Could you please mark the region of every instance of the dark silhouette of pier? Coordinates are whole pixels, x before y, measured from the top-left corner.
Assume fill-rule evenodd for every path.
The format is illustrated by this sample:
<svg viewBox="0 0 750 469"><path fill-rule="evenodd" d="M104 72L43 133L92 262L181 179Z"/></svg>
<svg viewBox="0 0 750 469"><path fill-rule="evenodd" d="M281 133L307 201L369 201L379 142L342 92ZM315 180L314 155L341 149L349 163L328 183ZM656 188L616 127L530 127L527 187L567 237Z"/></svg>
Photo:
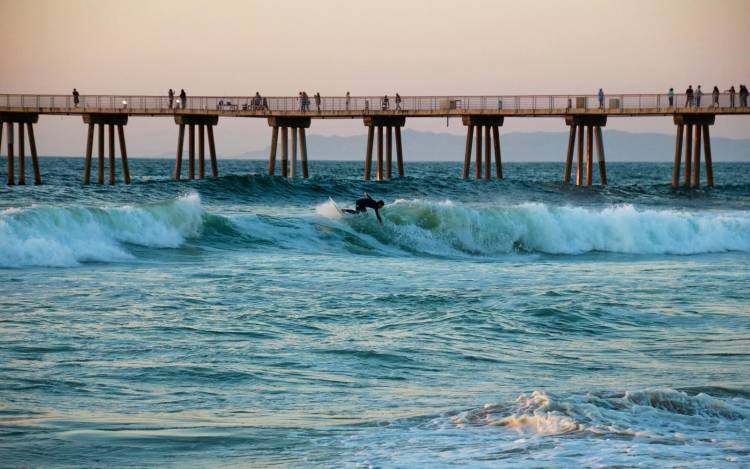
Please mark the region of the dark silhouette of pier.
<svg viewBox="0 0 750 469"><path fill-rule="evenodd" d="M676 138L672 186L679 187L684 143L684 187L700 186L701 154L703 150L707 186L714 185L709 127L715 124L715 115L750 115L746 100L729 93L717 96L706 95L702 102L690 99L686 94L647 94L492 96L403 96L397 103L393 96L324 97L312 108L299 97L213 97L201 96L172 99L168 96L80 95L77 100L71 95L0 95L0 127L5 123L7 143L7 185L16 184L14 133L18 135L18 184L25 184L25 138L27 134L35 183L40 185L41 177L33 129L39 115L62 115L81 116L88 129L86 143L83 183L89 185L92 163L94 135L98 127L97 182L104 185L105 147L105 125L108 133L108 182L115 185L115 127L117 131L124 183L130 183L124 128L130 117L171 117L179 128L173 178L181 179L186 126L188 133L188 179L196 178L196 126L198 137L197 178L205 177L205 147L207 134L212 177L219 176L213 128L221 118L265 118L272 129L268 168L269 175L275 175L277 154L281 134L280 176L298 177L298 146L302 177L309 177L306 132L314 119L361 119L368 130L365 153L364 180L371 179L373 149L377 150L375 180L391 179L394 141L395 136L397 175L404 176L401 129L409 118L460 117L467 130L463 177L469 178L473 152L475 179L492 178L493 154L495 178L503 178L500 132L506 118L520 117L561 118L570 129L562 180L569 184L575 155L576 186L590 186L593 181L593 153L595 144L600 185L607 185L604 144L601 128L605 126L609 117L671 116L676 126Z"/></svg>

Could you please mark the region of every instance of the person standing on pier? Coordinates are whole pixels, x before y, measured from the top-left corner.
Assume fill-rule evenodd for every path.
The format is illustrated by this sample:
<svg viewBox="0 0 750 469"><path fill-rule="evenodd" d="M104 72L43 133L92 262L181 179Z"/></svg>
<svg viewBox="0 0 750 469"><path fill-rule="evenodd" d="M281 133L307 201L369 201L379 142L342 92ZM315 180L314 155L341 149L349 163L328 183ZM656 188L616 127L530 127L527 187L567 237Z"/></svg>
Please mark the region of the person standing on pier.
<svg viewBox="0 0 750 469"><path fill-rule="evenodd" d="M718 87L719 86L714 86L713 90L712 91L712 99L713 103L712 103L714 107L719 107L719 99L720 93Z"/></svg>
<svg viewBox="0 0 750 469"><path fill-rule="evenodd" d="M730 96L730 105L733 109L735 106L735 94L736 92L734 86L732 85L728 91Z"/></svg>
<svg viewBox="0 0 750 469"><path fill-rule="evenodd" d="M187 98L186 93L184 89L181 89L180 95L179 95L181 103L180 101L180 104L182 109L185 109L186 105L186 102Z"/></svg>
<svg viewBox="0 0 750 469"><path fill-rule="evenodd" d="M695 93L696 107L700 108L701 104L701 99L704 93L702 92L701 85L698 85Z"/></svg>
<svg viewBox="0 0 750 469"><path fill-rule="evenodd" d="M389 99L387 95L386 94L382 100L381 107L382 110L388 110L389 108Z"/></svg>
<svg viewBox="0 0 750 469"><path fill-rule="evenodd" d="M314 96L317 111L320 112L321 108L321 96L319 92L316 92Z"/></svg>
<svg viewBox="0 0 750 469"><path fill-rule="evenodd" d="M348 91L346 92L345 101L345 107L346 111L349 111L350 109L350 92Z"/></svg>
<svg viewBox="0 0 750 469"><path fill-rule="evenodd" d="M76 107L78 107L80 101L79 98L79 93L75 87L72 93L74 105Z"/></svg>
<svg viewBox="0 0 750 469"><path fill-rule="evenodd" d="M401 109L401 102L402 100L399 94L400 93L396 93L395 98L396 110L400 111Z"/></svg>
<svg viewBox="0 0 750 469"><path fill-rule="evenodd" d="M685 93L686 95L686 107L692 107L693 103L693 92L692 85L689 85L689 86Z"/></svg>
<svg viewBox="0 0 750 469"><path fill-rule="evenodd" d="M604 108L604 95L603 90L601 87L598 92L598 94L599 108L602 109Z"/></svg>
<svg viewBox="0 0 750 469"><path fill-rule="evenodd" d="M740 91L739 89L740 99L740 106L743 107L747 107L748 105L748 98L749 92L746 86L747 85L740 85Z"/></svg>
<svg viewBox="0 0 750 469"><path fill-rule="evenodd" d="M175 95L174 90L170 88L168 91L168 103L169 109L172 109L173 108L174 96Z"/></svg>
<svg viewBox="0 0 750 469"><path fill-rule="evenodd" d="M668 92L668 96L669 106L672 107L674 106L674 90L671 86Z"/></svg>

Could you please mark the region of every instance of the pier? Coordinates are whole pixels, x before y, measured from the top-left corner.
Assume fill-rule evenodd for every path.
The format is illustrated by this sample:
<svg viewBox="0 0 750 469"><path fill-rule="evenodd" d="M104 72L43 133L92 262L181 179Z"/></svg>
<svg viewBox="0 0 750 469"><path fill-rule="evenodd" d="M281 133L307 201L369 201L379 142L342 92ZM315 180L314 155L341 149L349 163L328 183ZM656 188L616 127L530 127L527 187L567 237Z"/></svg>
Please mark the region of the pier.
<svg viewBox="0 0 750 469"><path fill-rule="evenodd" d="M322 97L319 105L312 99L306 103L299 97L263 97L189 96L183 100L161 96L81 95L77 104L72 95L0 95L0 127L4 127L7 144L7 185L26 184L26 134L28 139L35 185L42 182L33 129L40 115L80 116L88 128L82 184L90 184L95 131L98 127L97 184L105 184L105 125L108 130L108 184L115 184L115 127L119 144L123 182L130 183L124 128L129 118L164 117L173 119L177 127L177 141L173 178L181 179L186 126L188 131L188 156L187 179L196 179L195 136L197 126L198 140L197 179L205 178L205 145L207 136L212 178L219 175L213 127L219 124L219 118L265 118L272 130L267 174L276 175L277 152L281 133L280 176L309 178L306 132L314 119L361 119L367 130L363 178L370 181L372 174L373 146L376 151L375 179L379 181L393 177L392 162L395 137L397 176L404 176L401 128L412 118L460 118L467 131L462 177L469 179L474 152L474 178L491 179L494 153L494 178L503 178L500 130L507 118L561 118L569 128L567 152L561 151L564 183L570 183L575 153L576 186L590 186L593 182L593 153L596 148L599 184L607 185L605 153L602 129L610 118L633 118L651 116L671 117L676 127L676 135L672 187L684 186L700 187L701 152L705 167L705 185L714 185L710 131L717 115L749 115L750 111L746 98L723 92L717 97L705 93L702 100L691 101L685 94L608 94L602 99L596 95L454 96L405 96L396 101L395 95ZM17 147L14 137L17 129ZM0 131L0 149L3 135Z"/></svg>

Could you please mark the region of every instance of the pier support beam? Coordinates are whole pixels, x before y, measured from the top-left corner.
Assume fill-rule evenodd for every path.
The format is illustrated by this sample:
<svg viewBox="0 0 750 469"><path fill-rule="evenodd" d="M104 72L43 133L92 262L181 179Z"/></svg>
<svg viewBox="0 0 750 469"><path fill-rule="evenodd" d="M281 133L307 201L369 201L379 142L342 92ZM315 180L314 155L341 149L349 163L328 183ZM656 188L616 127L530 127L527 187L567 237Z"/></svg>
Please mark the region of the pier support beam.
<svg viewBox="0 0 750 469"><path fill-rule="evenodd" d="M405 117L401 116L368 116L364 118L364 124L368 129L367 147L365 157L364 180L370 180L372 161L373 141L377 132L377 138L376 147L377 153L376 180L383 180L385 173L385 178L390 179L392 175L393 132L395 131L395 139L397 159L397 169L399 177L403 177L404 173L403 164L403 154L401 133L401 129L405 124ZM383 138L383 130L384 126L386 131L385 140L385 172L383 165L383 149L384 145Z"/></svg>
<svg viewBox="0 0 750 469"><path fill-rule="evenodd" d="M182 163L185 133L185 127L188 126L188 168L187 175L188 179L195 179L195 149L196 145L195 132L195 127L198 126L198 177L202 179L204 175L205 152L204 129L208 137L209 152L211 160L212 177L218 177L218 169L213 131L213 127L218 125L218 116L212 115L181 114L174 117L175 122L178 126L178 136L177 151L173 175L174 180L180 180L182 175Z"/></svg>
<svg viewBox="0 0 750 469"><path fill-rule="evenodd" d="M297 168L297 147L299 146L303 178L308 178L307 149L305 129L310 127L311 119L308 117L268 117L268 124L272 129L272 138L268 166L268 172L271 177L275 172L279 130L281 130L281 176L286 177L296 177L298 173ZM289 163L289 132L291 128L292 150L291 166Z"/></svg>
<svg viewBox="0 0 750 469"><path fill-rule="evenodd" d="M492 153L494 149L495 163L495 172L498 179L503 178L499 128L504 124L504 117L487 115L463 115L462 120L467 129L466 148L463 171L463 178L467 180L470 170L472 145L475 145L475 179L490 179L492 171Z"/></svg>
<svg viewBox="0 0 750 469"><path fill-rule="evenodd" d="M90 182L91 165L94 135L94 128L98 125L98 145L97 178L98 184L104 184L104 152L105 146L104 133L106 124L108 133L108 181L110 185L116 184L115 151L115 126L117 130L117 136L119 141L123 179L126 184L130 184L130 179L123 126L127 124L128 118L127 114L103 114L94 113L82 115L84 123L88 125L88 132L86 144L86 151L84 165L83 184L87 186Z"/></svg>
<svg viewBox="0 0 750 469"><path fill-rule="evenodd" d="M674 162L672 176L672 188L679 187L680 181L681 159L684 133L685 156L684 171L684 188L696 188L700 186L700 174L701 140L703 145L706 179L707 187L713 187L713 171L709 127L715 123L715 114L694 114L674 114L674 122L677 127L676 136ZM686 133L682 130L686 128Z"/></svg>
<svg viewBox="0 0 750 469"><path fill-rule="evenodd" d="M571 115L566 117L566 123L570 128L564 170L563 180L564 184L568 184L571 177L573 158L577 140L576 177L576 186L591 186L593 179L593 153L595 140L599 171L600 185L607 185L605 154L601 127L606 126L607 117L600 115ZM584 167L584 129L585 131L586 158ZM584 180L584 170L585 172L585 183Z"/></svg>
<svg viewBox="0 0 750 469"><path fill-rule="evenodd" d="M33 130L33 124L38 122L38 114L21 112L9 112L5 113L0 113L0 151L2 147L2 141L3 127L5 127L7 142L7 185L25 185L26 169L25 165L26 145L26 132L28 132L29 146L34 174L34 180L36 185L41 184L41 178L39 170L39 164ZM15 151L18 153L17 166L16 165ZM16 167L17 169L17 180L16 177Z"/></svg>

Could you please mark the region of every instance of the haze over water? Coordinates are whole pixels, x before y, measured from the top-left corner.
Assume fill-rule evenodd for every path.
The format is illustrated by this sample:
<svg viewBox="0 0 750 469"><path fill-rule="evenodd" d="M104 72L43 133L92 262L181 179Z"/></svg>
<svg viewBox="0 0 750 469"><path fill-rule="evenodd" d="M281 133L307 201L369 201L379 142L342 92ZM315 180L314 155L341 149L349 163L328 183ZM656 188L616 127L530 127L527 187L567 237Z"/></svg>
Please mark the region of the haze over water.
<svg viewBox="0 0 750 469"><path fill-rule="evenodd" d="M459 163L406 163L406 178L377 183L361 181L361 162L311 162L312 179L291 181L265 176L265 161L220 161L220 179L173 182L169 160L131 160L132 185L81 187L82 159L43 159L45 185L0 188L0 466L228 466L243 465L429 467L665 466L743 467L750 452L750 163L715 163L714 189L671 190L671 164L608 164L609 187L577 188L560 184L562 164L505 164L503 181L462 181ZM381 227L372 214L342 218L328 199L347 207L365 191L386 201Z"/></svg>

